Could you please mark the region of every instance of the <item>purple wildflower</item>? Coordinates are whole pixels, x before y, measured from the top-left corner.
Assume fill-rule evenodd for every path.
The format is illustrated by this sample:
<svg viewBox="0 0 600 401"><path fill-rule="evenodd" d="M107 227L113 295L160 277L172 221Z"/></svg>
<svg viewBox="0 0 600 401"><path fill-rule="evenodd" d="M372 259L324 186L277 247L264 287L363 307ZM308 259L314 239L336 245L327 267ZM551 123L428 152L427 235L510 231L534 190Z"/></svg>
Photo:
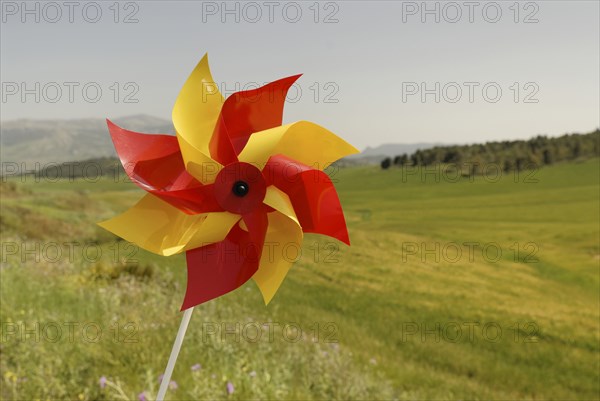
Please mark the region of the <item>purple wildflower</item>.
<svg viewBox="0 0 600 401"><path fill-rule="evenodd" d="M170 389L172 390L176 390L178 387L177 383L174 381L170 381L169 386Z"/></svg>
<svg viewBox="0 0 600 401"><path fill-rule="evenodd" d="M147 399L144 392L142 392L138 394L138 400L141 401L147 401Z"/></svg>
<svg viewBox="0 0 600 401"><path fill-rule="evenodd" d="M104 389L106 385L107 379L105 376L102 376L99 380L99 385L101 389Z"/></svg>
<svg viewBox="0 0 600 401"><path fill-rule="evenodd" d="M201 369L202 368L201 364L197 363L191 366L191 368L192 371L197 371Z"/></svg>
<svg viewBox="0 0 600 401"><path fill-rule="evenodd" d="M228 381L227 384L227 393L229 394L233 394L235 389L234 390L234 386L232 382Z"/></svg>

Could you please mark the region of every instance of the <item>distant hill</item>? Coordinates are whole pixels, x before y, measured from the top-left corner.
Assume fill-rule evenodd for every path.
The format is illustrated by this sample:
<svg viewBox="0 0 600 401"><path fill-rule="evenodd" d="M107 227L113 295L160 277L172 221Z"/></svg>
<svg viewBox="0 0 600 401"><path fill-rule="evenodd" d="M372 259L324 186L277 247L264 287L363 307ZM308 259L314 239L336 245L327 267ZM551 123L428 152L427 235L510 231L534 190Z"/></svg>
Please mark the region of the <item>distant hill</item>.
<svg viewBox="0 0 600 401"><path fill-rule="evenodd" d="M383 144L376 147L368 147L361 152L360 154L349 156L348 159L370 158L378 158L379 161L383 157L391 157L405 153L410 154L420 149L420 150L432 148L438 146L446 146L449 144L437 143L419 143L409 144L387 143L388 144Z"/></svg>
<svg viewBox="0 0 600 401"><path fill-rule="evenodd" d="M2 162L50 163L60 163L116 156L104 119L96 118L87 119L59 120L40 120L24 119L1 122L0 151ZM423 150L443 145L439 143L394 144L389 143L372 148L368 147L359 154L348 157L339 162L340 165L373 164L379 164L382 158L393 156L404 153L410 154L419 149ZM135 131L150 133L174 133L172 122L147 115L134 115L118 118L110 119L122 127Z"/></svg>
<svg viewBox="0 0 600 401"><path fill-rule="evenodd" d="M42 164L53 162L62 162L82 160L93 158L116 156L104 119L96 118L87 119L61 120L36 120L24 119L1 122L0 150L2 162L22 162L31 163L38 162ZM174 133L171 121L145 115L134 115L125 117L110 119L117 124L131 130L150 133Z"/></svg>
<svg viewBox="0 0 600 401"><path fill-rule="evenodd" d="M557 137L550 137L539 135L528 140L496 141L466 145L437 146L427 149L419 149L409 155L405 153L399 154L394 157L386 157L381 163L382 169L387 169L393 165L401 167L408 165L413 166L426 166L443 164L450 168L460 170L465 175L482 174L490 168L507 172L535 169L543 165L549 165L559 162L580 161L600 156L600 129L584 134L577 133L567 134Z"/></svg>

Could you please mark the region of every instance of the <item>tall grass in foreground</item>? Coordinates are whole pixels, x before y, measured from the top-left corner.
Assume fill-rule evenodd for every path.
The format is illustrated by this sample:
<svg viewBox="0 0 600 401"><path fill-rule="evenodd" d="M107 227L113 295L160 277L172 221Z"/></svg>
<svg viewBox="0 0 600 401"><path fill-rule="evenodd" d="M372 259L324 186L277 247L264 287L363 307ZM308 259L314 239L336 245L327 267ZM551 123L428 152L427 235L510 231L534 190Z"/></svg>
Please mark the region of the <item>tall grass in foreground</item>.
<svg viewBox="0 0 600 401"><path fill-rule="evenodd" d="M333 175L346 211L352 243L350 249L318 236L307 235L300 262L294 266L274 301L266 308L254 283L196 309L167 395L171 399L597 399L599 395L599 208L599 161L552 166L533 172L534 183L506 176L494 181L481 177L449 181L432 176L366 167L343 169ZM163 258L132 248L93 224L122 210L142 195L132 185L102 180L94 183L79 180L3 185L0 224L2 231L0 330L0 398L8 400L63 399L87 400L154 399L180 319L179 308L185 288L185 264L182 256Z"/></svg>

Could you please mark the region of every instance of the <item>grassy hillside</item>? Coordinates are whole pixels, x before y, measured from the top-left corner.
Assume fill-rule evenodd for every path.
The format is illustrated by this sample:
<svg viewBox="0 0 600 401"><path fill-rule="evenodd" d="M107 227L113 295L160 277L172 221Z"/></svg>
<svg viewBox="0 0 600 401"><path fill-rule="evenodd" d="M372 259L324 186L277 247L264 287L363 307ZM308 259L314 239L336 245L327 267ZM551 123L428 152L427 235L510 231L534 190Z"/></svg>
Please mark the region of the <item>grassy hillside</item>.
<svg viewBox="0 0 600 401"><path fill-rule="evenodd" d="M1 129L0 146L3 163L17 163L24 170L42 169L45 165L92 158L114 156L114 147L107 132L105 118L88 118L73 120L33 120L25 119L2 122ZM172 122L146 115L134 115L123 117L106 116L116 123L134 131L144 132L173 133Z"/></svg>
<svg viewBox="0 0 600 401"><path fill-rule="evenodd" d="M170 399L596 399L600 396L599 371L600 161L595 159L580 163L563 164L509 175L454 179L432 169L401 168L382 171L377 167L349 168L331 172L346 212L352 244L349 248L323 237L307 235L301 257L271 304L266 308L254 283L196 309L174 375ZM125 209L143 194L131 184L104 179L94 182L82 180L51 182L28 181L2 185L1 332L1 399L69 399L92 400L154 398L181 316L178 311L185 290L185 266L183 256L164 258L131 248L92 224Z"/></svg>

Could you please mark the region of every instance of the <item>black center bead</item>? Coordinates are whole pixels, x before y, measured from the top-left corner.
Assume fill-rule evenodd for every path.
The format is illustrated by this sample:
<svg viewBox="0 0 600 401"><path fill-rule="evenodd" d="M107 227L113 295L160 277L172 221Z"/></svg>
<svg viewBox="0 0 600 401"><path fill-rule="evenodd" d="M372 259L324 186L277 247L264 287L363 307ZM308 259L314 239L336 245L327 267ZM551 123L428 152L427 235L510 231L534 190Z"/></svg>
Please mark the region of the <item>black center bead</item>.
<svg viewBox="0 0 600 401"><path fill-rule="evenodd" d="M243 197L247 194L249 190L249 186L246 182L242 181L239 181L235 182L232 188L232 192L237 196L239 197Z"/></svg>

